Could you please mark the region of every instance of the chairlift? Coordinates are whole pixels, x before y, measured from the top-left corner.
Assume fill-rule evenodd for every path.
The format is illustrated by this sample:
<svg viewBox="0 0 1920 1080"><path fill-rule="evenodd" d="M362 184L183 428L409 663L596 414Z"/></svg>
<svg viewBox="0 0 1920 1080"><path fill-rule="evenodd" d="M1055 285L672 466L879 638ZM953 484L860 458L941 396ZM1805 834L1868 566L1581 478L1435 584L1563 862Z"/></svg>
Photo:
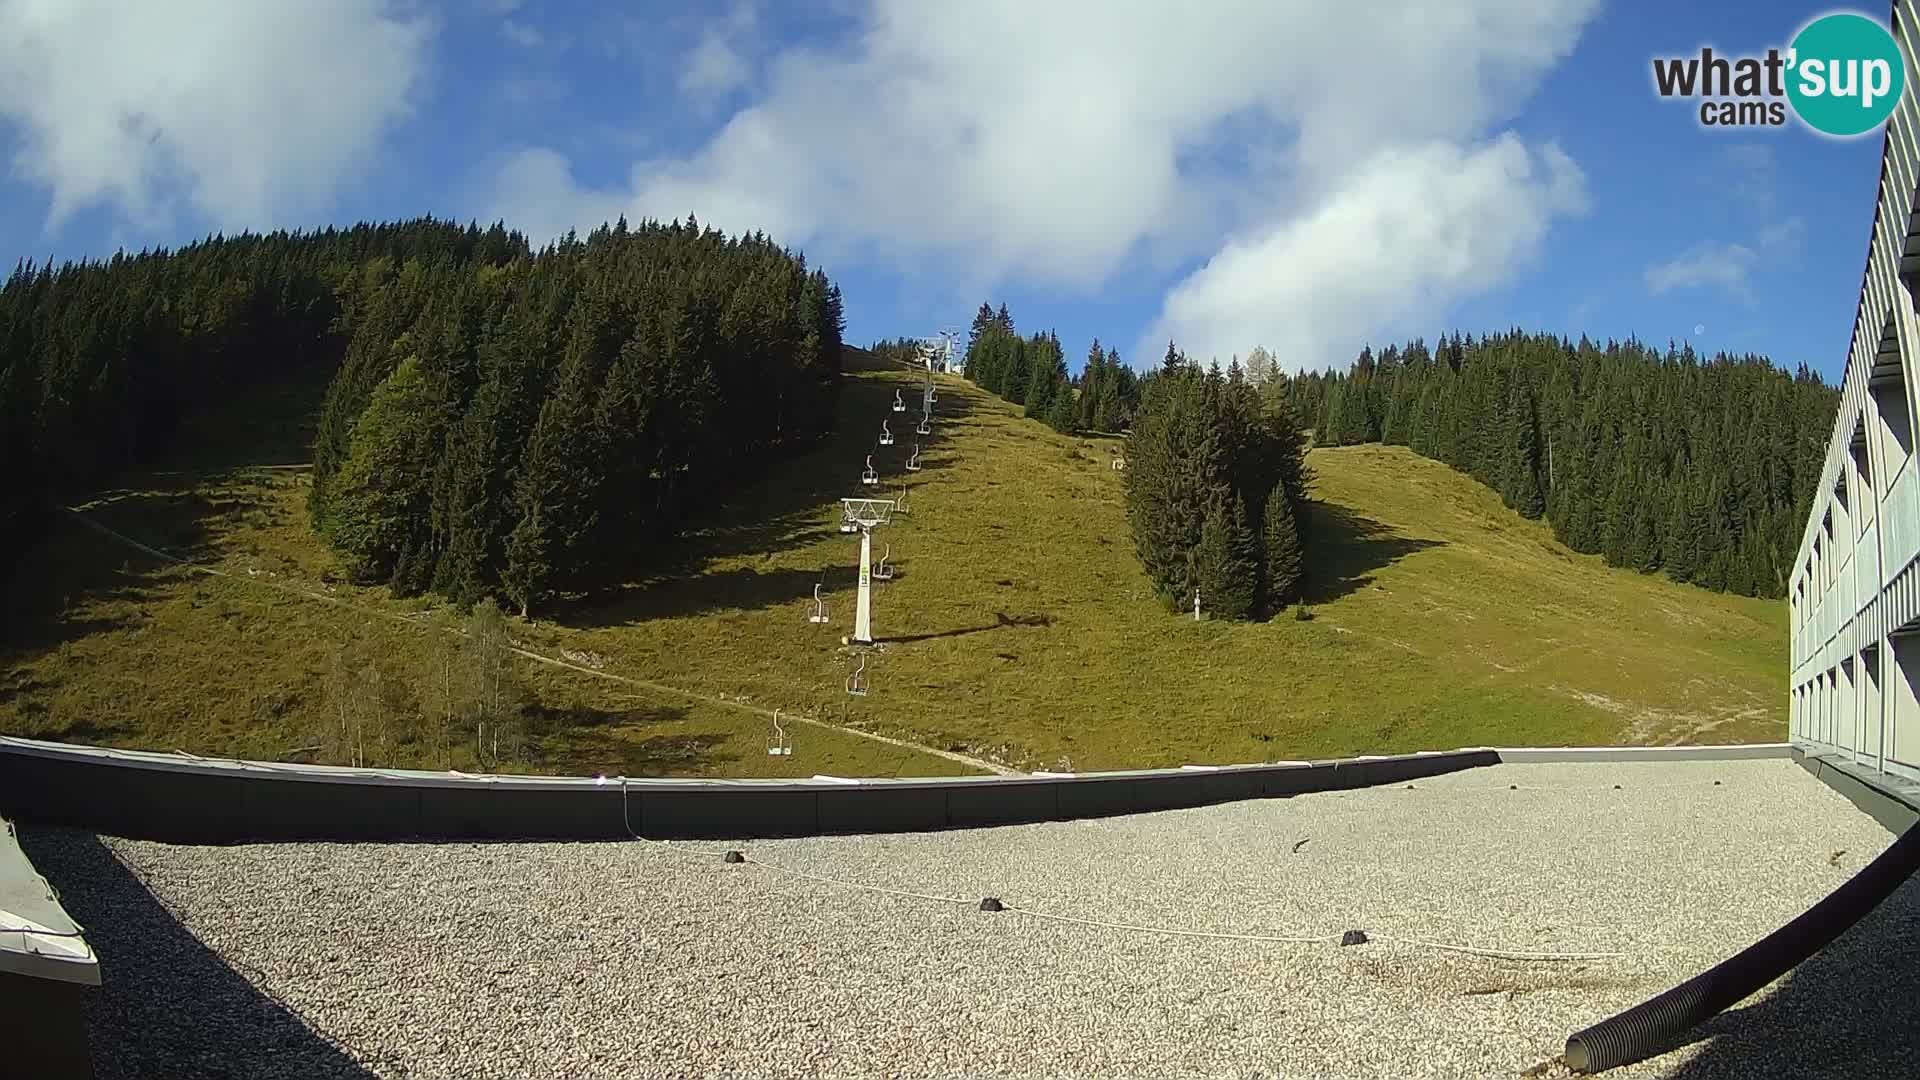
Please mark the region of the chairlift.
<svg viewBox="0 0 1920 1080"><path fill-rule="evenodd" d="M907 515L912 512L908 502L907 487L903 479L901 484L899 497L894 502L893 514L898 515Z"/></svg>
<svg viewBox="0 0 1920 1080"><path fill-rule="evenodd" d="M897 388L892 408L893 412L900 413L906 411L906 406L902 397L902 392Z"/></svg>
<svg viewBox="0 0 1920 1080"><path fill-rule="evenodd" d="M839 527L840 532L846 534L855 533L859 531L857 522L853 516L850 508L843 504L843 515Z"/></svg>
<svg viewBox="0 0 1920 1080"><path fill-rule="evenodd" d="M929 436L931 432L929 421L924 411L916 429L916 434L923 436Z"/></svg>
<svg viewBox="0 0 1920 1080"><path fill-rule="evenodd" d="M905 466L906 470L910 472L916 472L921 470L918 460L920 449L919 444L916 442L913 454L910 457Z"/></svg>
<svg viewBox="0 0 1920 1080"><path fill-rule="evenodd" d="M878 564L873 567L872 575L875 580L892 580L895 575L894 568L889 564L890 556L890 543L888 543Z"/></svg>
<svg viewBox="0 0 1920 1080"><path fill-rule="evenodd" d="M767 751L769 756L777 756L790 757L793 751L791 739L781 723L780 718L780 710L775 708L772 719L772 729L769 739Z"/></svg>
<svg viewBox="0 0 1920 1080"><path fill-rule="evenodd" d="M813 611L809 616L809 622L813 624L825 624L829 622L829 615L828 608L821 594L822 584L816 583L814 590L814 600L815 606ZM844 528L846 523L842 523Z"/></svg>
<svg viewBox="0 0 1920 1080"><path fill-rule="evenodd" d="M872 464L872 458L869 454L866 458L866 466L862 474L861 481L863 485L878 485L878 475Z"/></svg>
<svg viewBox="0 0 1920 1080"><path fill-rule="evenodd" d="M894 437L890 430L889 424L887 420L883 419L882 431L879 438L879 444L883 446L889 446L894 444Z"/></svg>
<svg viewBox="0 0 1920 1080"><path fill-rule="evenodd" d="M865 676L866 664L866 655L862 652L859 665L846 681L846 692L852 696L868 696L868 684Z"/></svg>

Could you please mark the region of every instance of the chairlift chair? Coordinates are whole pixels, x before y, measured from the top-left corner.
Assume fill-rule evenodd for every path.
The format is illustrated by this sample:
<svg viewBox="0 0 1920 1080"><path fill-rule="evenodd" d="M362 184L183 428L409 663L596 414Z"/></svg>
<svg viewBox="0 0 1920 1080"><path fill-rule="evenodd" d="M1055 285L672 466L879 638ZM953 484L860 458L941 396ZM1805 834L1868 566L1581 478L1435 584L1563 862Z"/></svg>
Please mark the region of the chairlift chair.
<svg viewBox="0 0 1920 1080"><path fill-rule="evenodd" d="M878 485L878 475L872 464L872 458L869 454L866 458L866 466L862 474L861 481L863 485Z"/></svg>
<svg viewBox="0 0 1920 1080"><path fill-rule="evenodd" d="M883 446L889 446L894 444L894 437L890 430L889 422L883 418L883 424L882 431L879 438L879 444Z"/></svg>
<svg viewBox="0 0 1920 1080"><path fill-rule="evenodd" d="M850 509L843 504L843 515L839 527L839 531L844 534L849 534L859 532L858 525L852 514Z"/></svg>
<svg viewBox="0 0 1920 1080"><path fill-rule="evenodd" d="M874 579L883 581L892 579L895 575L894 569L890 564L890 543L888 543L878 564L873 567L872 574Z"/></svg>
<svg viewBox="0 0 1920 1080"><path fill-rule="evenodd" d="M918 460L920 448L916 442L913 454L910 457L905 466L906 470L910 472L916 472L921 470Z"/></svg>
<svg viewBox="0 0 1920 1080"><path fill-rule="evenodd" d="M780 710L775 708L772 719L772 729L769 739L767 751L769 756L791 756L793 751L790 737L780 722Z"/></svg>
<svg viewBox="0 0 1920 1080"><path fill-rule="evenodd" d="M814 590L814 600L815 606L813 611L809 616L809 622L813 624L825 624L829 622L829 612L821 593L822 584L816 583ZM843 527L849 523L843 522Z"/></svg>
<svg viewBox="0 0 1920 1080"><path fill-rule="evenodd" d="M868 688L865 676L866 658L864 652L860 657L859 667L846 679L846 692L852 696L867 696Z"/></svg>
<svg viewBox="0 0 1920 1080"><path fill-rule="evenodd" d="M898 413L906 411L906 407L900 390L896 389L895 397L892 407L892 411Z"/></svg>
<svg viewBox="0 0 1920 1080"><path fill-rule="evenodd" d="M907 487L903 479L900 488L900 493L895 502L893 511L894 515L909 515L911 510L908 500Z"/></svg>

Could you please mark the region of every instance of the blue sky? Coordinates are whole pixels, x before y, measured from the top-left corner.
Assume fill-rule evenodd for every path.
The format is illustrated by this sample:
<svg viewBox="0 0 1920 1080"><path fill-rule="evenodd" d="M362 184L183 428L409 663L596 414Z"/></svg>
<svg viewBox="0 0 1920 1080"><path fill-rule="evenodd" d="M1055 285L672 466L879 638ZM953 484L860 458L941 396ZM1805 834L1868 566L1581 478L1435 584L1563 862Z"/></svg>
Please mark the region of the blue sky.
<svg viewBox="0 0 1920 1080"><path fill-rule="evenodd" d="M346 0L0 3L0 251L23 258L94 256L227 230L433 215L505 220L539 238L615 216L697 216L728 231L758 228L805 250L842 284L854 342L965 325L982 299L1007 303L1023 329L1054 327L1076 359L1093 335L1148 363L1171 335L1204 356L1267 346L1292 368L1348 360L1359 343L1511 326L1757 352L1836 378L1846 353L1872 212L1880 139L1828 140L1799 127L1703 130L1690 104L1657 99L1648 70L1653 55L1765 50L1826 9L1799 4L1472 0L1430 5L1076 0L940 5L898 0L660 4Z"/></svg>

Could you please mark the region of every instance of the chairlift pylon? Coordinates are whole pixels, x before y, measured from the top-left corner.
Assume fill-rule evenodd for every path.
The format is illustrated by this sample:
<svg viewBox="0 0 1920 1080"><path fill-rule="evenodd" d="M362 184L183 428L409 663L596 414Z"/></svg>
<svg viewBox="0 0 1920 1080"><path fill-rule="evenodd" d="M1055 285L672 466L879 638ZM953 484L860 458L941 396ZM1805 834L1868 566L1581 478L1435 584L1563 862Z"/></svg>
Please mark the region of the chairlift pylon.
<svg viewBox="0 0 1920 1080"><path fill-rule="evenodd" d="M828 608L821 594L822 584L816 583L814 590L814 600L815 606L813 611L809 616L809 622L813 624L825 624L829 622L829 613Z"/></svg>
<svg viewBox="0 0 1920 1080"><path fill-rule="evenodd" d="M767 752L769 756L791 756L793 751L791 739L780 721L781 709L775 708L772 718L772 731L770 735Z"/></svg>
<svg viewBox="0 0 1920 1080"><path fill-rule="evenodd" d="M905 466L906 470L910 472L916 472L922 470L918 462L920 450L919 444L916 442L913 454L910 457Z"/></svg>
<svg viewBox="0 0 1920 1080"><path fill-rule="evenodd" d="M866 466L862 474L861 481L863 485L877 485L878 481L878 475L872 463L872 455L866 456Z"/></svg>
<svg viewBox="0 0 1920 1080"><path fill-rule="evenodd" d="M894 569L890 564L890 541L886 546L882 556L871 572L874 579L883 581L894 579Z"/></svg>
<svg viewBox="0 0 1920 1080"><path fill-rule="evenodd" d="M906 412L906 407L900 390L896 389L895 397L892 407L892 411L897 413Z"/></svg>
<svg viewBox="0 0 1920 1080"><path fill-rule="evenodd" d="M882 431L879 438L879 444L883 446L889 446L894 444L894 438L887 420L883 419Z"/></svg>
<svg viewBox="0 0 1920 1080"><path fill-rule="evenodd" d="M865 676L866 666L866 655L862 652L859 665L846 681L846 691L849 695L860 697L867 696L868 688Z"/></svg>

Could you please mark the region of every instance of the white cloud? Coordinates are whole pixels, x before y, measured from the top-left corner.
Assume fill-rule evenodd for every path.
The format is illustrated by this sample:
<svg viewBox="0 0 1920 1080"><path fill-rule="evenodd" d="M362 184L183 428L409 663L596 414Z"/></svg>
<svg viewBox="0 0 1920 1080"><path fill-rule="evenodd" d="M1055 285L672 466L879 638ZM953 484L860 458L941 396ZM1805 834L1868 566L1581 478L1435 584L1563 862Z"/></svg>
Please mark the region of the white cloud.
<svg viewBox="0 0 1920 1080"><path fill-rule="evenodd" d="M1750 297L1749 276L1759 259L1758 252L1743 244L1704 245L1667 261L1648 268L1645 275L1649 291L1656 295L1676 289L1714 287L1721 288L1738 297Z"/></svg>
<svg viewBox="0 0 1920 1080"><path fill-rule="evenodd" d="M502 22L501 32L504 38L513 44L525 48L536 48L545 43L546 37L537 26L512 19L507 19Z"/></svg>
<svg viewBox="0 0 1920 1080"><path fill-rule="evenodd" d="M689 57L680 77L680 86L683 92L702 97L717 96L730 92L746 83L749 71L747 62L724 37L712 33L704 35Z"/></svg>
<svg viewBox="0 0 1920 1080"><path fill-rule="evenodd" d="M139 227L164 224L178 198L218 227L266 226L284 214L320 208L369 159L387 129L408 115L433 29L425 20L399 17L381 0L182 0L166 4L109 0L0 0L0 121L17 127L21 145L11 164L16 175L50 192L50 229L84 206L107 204Z"/></svg>
<svg viewBox="0 0 1920 1080"><path fill-rule="evenodd" d="M568 96L569 88L565 83L554 79L538 77L517 77L508 79L500 85L502 96L512 104L523 107L558 102Z"/></svg>
<svg viewBox="0 0 1920 1080"><path fill-rule="evenodd" d="M1796 250L1806 231L1805 221L1798 217L1792 217L1763 227L1758 234L1760 246L1770 255L1788 255Z"/></svg>
<svg viewBox="0 0 1920 1080"><path fill-rule="evenodd" d="M1773 146L1761 143L1737 143L1727 147L1722 151L1723 167L1713 171L1712 182L1716 188L1764 215L1773 212L1778 202L1778 158Z"/></svg>
<svg viewBox="0 0 1920 1080"><path fill-rule="evenodd" d="M743 45L755 31L758 23L757 10L748 2L736 2L724 18L705 27L681 71L679 83L682 92L698 99L714 99L746 86L751 78L750 61L743 51Z"/></svg>
<svg viewBox="0 0 1920 1080"><path fill-rule="evenodd" d="M1785 259L1795 251L1805 231L1805 220L1795 217L1761 227L1754 244L1732 243L1699 245L1671 259L1647 268L1645 278L1649 291L1656 295L1677 289L1700 288L1717 288L1740 300L1751 303L1754 299L1750 278L1754 271L1768 262Z"/></svg>
<svg viewBox="0 0 1920 1080"><path fill-rule="evenodd" d="M1597 0L1466 0L1450 5L1248 0L1170 7L1155 0L998 0L968 5L872 0L853 40L783 52L764 65L763 92L693 154L639 162L616 191L582 191L544 150L511 165L489 215L545 217L588 226L612 204L637 217L687 214L732 231L759 228L826 258L868 253L906 267L936 265L972 281L1019 281L1089 291L1145 257L1166 268L1217 253L1215 264L1235 268L1236 352L1295 326L1329 327L1297 340L1300 364L1325 360L1334 321L1317 313L1324 297L1353 301L1355 286L1322 292L1311 282L1258 273L1251 253L1327 243L1332 226L1383 227L1428 213L1461 216L1418 224L1421 234L1457 241L1458 251L1403 251L1382 264L1398 292L1368 287L1368 306L1339 327L1342 338L1407 304L1439 302L1500 278L1508 259L1523 256L1555 215L1566 211L1579 172L1556 153L1506 140L1472 149L1519 109L1536 81L1569 51ZM1427 175L1457 195L1416 212L1424 195L1415 181L1393 182L1380 169L1441 167L1464 166L1491 189L1465 191L1457 177ZM1466 224L1486 224L1488 204L1528 207L1535 216L1509 227L1495 221L1496 241L1465 240ZM1196 311L1227 271L1211 268L1174 292ZM1397 200L1411 205L1360 206L1358 198Z"/></svg>
<svg viewBox="0 0 1920 1080"><path fill-rule="evenodd" d="M1557 217L1584 209L1584 181L1578 168L1554 146L1531 152L1517 137L1508 135L1471 149L1446 143L1385 151L1350 173L1339 191L1305 213L1236 239L1169 294L1161 317L1135 350L1136 363L1156 361L1170 337L1196 360L1223 359L1257 341L1265 343L1283 367L1296 370L1351 356L1377 331L1427 327L1457 300L1495 287L1537 258L1549 227Z"/></svg>
<svg viewBox="0 0 1920 1080"><path fill-rule="evenodd" d="M542 200L553 191L577 190L566 157L549 150L530 150L511 155L503 161L495 177L492 198L517 208L512 214L483 214L485 221L504 219L509 227L524 232L537 247L577 226L583 235L593 225L612 220L627 211L622 199L612 196L584 196L564 206L547 204Z"/></svg>

